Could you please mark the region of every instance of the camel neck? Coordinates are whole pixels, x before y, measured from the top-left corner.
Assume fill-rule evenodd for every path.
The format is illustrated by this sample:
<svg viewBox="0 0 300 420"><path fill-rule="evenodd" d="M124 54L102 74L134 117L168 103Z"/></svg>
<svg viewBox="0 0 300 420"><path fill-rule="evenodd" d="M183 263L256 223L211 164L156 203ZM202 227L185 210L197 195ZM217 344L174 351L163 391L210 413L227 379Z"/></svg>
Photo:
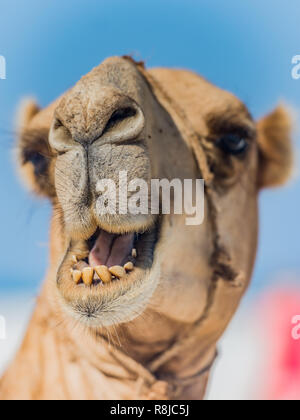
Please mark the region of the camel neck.
<svg viewBox="0 0 300 420"><path fill-rule="evenodd" d="M215 358L215 350L214 345L205 351L198 352L194 340L189 339L186 346L183 342L173 343L167 350L155 355L148 363L141 363L122 349L109 343L107 339L98 334L93 334L82 326L75 323L72 319L61 313L54 296L48 294L49 290L45 289L40 297L22 345L13 362L1 380L0 387L0 399L45 400L145 400L202 399L204 396L211 366Z"/></svg>
<svg viewBox="0 0 300 420"><path fill-rule="evenodd" d="M82 376L88 384L94 399L152 399L156 400L165 399L200 399L204 397L206 387L210 369L216 356L216 351L214 345L199 354L192 338L192 329L186 347L182 341L165 342L162 348L157 351L155 345L148 344L152 351L152 355L143 360L132 355L138 350L130 351L130 340L127 340L129 347L123 348L121 344L111 340L109 334L94 333L68 319L58 308L53 308L48 298L50 290L44 290L41 296L32 322L47 329L47 334L54 334L56 343L60 349L56 354L65 359L59 363L63 366L69 363L66 359L73 361L73 368L69 371L78 370L78 376ZM68 376L63 380L67 389L72 378ZM40 345L44 345L44 336L40 335ZM73 393L68 392L68 399L73 399ZM124 330L120 334L121 338L128 332ZM68 375L68 369L61 368ZM146 326L151 329L151 324ZM36 329L35 325L30 329ZM65 321L61 320L65 317Z"/></svg>

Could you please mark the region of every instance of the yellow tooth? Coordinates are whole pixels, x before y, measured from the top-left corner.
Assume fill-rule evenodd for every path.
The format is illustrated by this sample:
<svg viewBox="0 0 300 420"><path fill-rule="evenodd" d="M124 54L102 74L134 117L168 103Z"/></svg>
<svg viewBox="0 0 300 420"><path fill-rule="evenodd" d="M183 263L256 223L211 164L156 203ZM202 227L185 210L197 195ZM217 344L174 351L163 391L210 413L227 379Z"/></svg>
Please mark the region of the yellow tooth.
<svg viewBox="0 0 300 420"><path fill-rule="evenodd" d="M134 249L132 249L132 257L135 258L137 257L137 251L134 247Z"/></svg>
<svg viewBox="0 0 300 420"><path fill-rule="evenodd" d="M82 275L81 271L77 270L73 270L72 272L72 276L75 283L78 284L79 284L80 280L81 282Z"/></svg>
<svg viewBox="0 0 300 420"><path fill-rule="evenodd" d="M134 266L132 262L128 262L124 265L124 269L127 271L132 271L134 268Z"/></svg>
<svg viewBox="0 0 300 420"><path fill-rule="evenodd" d="M126 274L126 272L124 268L120 266L114 266L110 268L109 267L109 272L113 275L118 278L121 278L125 276Z"/></svg>
<svg viewBox="0 0 300 420"><path fill-rule="evenodd" d="M75 263L79 262L78 261L77 257L75 256L77 255L73 255L72 257L72 261Z"/></svg>
<svg viewBox="0 0 300 420"><path fill-rule="evenodd" d="M110 283L112 280L112 276L109 270L106 266L102 265L100 266L95 267L95 270L99 277L102 281L104 283Z"/></svg>
<svg viewBox="0 0 300 420"><path fill-rule="evenodd" d="M85 285L90 286L91 286L92 282L93 282L93 278L94 272L93 268L89 267L87 267L83 269L82 274L82 278Z"/></svg>

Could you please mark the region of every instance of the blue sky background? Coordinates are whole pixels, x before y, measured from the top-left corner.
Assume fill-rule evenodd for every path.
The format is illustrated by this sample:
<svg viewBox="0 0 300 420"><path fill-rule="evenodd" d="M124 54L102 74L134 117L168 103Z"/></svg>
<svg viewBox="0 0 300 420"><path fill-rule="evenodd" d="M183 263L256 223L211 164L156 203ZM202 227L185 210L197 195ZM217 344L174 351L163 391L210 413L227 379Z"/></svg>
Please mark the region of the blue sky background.
<svg viewBox="0 0 300 420"><path fill-rule="evenodd" d="M1 195L0 218L1 233L0 244L0 293L28 289L35 292L39 286L44 274L47 262L47 240L50 210L47 203L30 197L20 186L15 173L12 156L13 142L13 123L16 106L21 98L33 94L44 107L105 58L112 55L133 54L138 58L146 60L148 66L186 67L195 70L217 85L233 92L245 102L255 117L261 116L272 109L282 99L296 108L300 108L300 80L296 81L291 78L291 58L300 52L300 0L229 0L225 1L217 0L138 0L48 0L42 2L38 0L1 0L0 19L0 54L7 58L7 81L0 80L0 187ZM290 276L300 285L300 264L299 251L300 179L296 177L286 189L264 192L261 197L261 223L259 256L252 286L253 292L276 282L279 277L286 279ZM296 133L294 141L299 149L298 142Z"/></svg>

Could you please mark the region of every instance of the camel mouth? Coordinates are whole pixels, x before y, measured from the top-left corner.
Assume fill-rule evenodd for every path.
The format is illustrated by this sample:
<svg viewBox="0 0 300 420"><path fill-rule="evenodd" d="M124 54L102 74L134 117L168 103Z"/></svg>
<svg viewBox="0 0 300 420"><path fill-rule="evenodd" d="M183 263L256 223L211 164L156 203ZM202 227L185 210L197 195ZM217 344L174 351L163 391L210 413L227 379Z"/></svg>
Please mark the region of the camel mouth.
<svg viewBox="0 0 300 420"><path fill-rule="evenodd" d="M58 271L57 278L57 286L63 301L63 306L68 309L68 313L88 326L106 326L116 323L116 318L123 322L125 318L130 320L134 318L142 306L141 301L145 303L155 289L150 285L149 277L154 271L155 253L160 237L160 224L158 220L153 227L143 232L134 231L124 234L111 233L101 228L97 228L93 235L86 240L71 241L64 259Z"/></svg>
<svg viewBox="0 0 300 420"><path fill-rule="evenodd" d="M118 234L110 233L102 229L98 228L95 232L86 242L87 250L84 255L77 253L75 248L72 258L73 265L70 271L73 281L76 285L95 286L99 285L104 286L114 281L121 280L128 277L138 267L144 267L151 268L153 261L154 250L157 239L156 235L157 229L143 233L135 232L124 234ZM149 243L149 236L152 237Z"/></svg>

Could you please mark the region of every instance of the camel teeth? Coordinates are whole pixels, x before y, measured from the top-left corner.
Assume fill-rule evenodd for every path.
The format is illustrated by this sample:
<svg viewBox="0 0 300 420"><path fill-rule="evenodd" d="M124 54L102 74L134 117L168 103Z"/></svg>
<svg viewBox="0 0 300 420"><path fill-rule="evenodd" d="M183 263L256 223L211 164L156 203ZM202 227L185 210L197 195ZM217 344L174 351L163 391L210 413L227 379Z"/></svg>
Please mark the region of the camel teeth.
<svg viewBox="0 0 300 420"><path fill-rule="evenodd" d="M82 273L82 277L83 281L86 286L91 286L93 281L94 272L93 268L89 267L87 267L83 269Z"/></svg>
<svg viewBox="0 0 300 420"><path fill-rule="evenodd" d="M114 266L110 268L109 267L109 272L114 276L118 278L121 278L125 276L126 274L126 272L124 268L120 266Z"/></svg>
<svg viewBox="0 0 300 420"><path fill-rule="evenodd" d="M73 280L76 284L80 284L79 283L81 280L82 276L82 272L78 270L73 270L72 273Z"/></svg>
<svg viewBox="0 0 300 420"><path fill-rule="evenodd" d="M112 277L111 273L107 267L103 265L95 267L95 270L98 275L100 279L103 283L109 283L112 281Z"/></svg>
<svg viewBox="0 0 300 420"><path fill-rule="evenodd" d="M78 263L78 260L76 255L73 255L72 258L72 260L74 263Z"/></svg>
<svg viewBox="0 0 300 420"><path fill-rule="evenodd" d="M132 249L132 257L135 258L137 257L137 251L134 247L134 249Z"/></svg>
<svg viewBox="0 0 300 420"><path fill-rule="evenodd" d="M132 262L128 262L124 265L124 269L127 271L132 271L134 268L134 264Z"/></svg>

